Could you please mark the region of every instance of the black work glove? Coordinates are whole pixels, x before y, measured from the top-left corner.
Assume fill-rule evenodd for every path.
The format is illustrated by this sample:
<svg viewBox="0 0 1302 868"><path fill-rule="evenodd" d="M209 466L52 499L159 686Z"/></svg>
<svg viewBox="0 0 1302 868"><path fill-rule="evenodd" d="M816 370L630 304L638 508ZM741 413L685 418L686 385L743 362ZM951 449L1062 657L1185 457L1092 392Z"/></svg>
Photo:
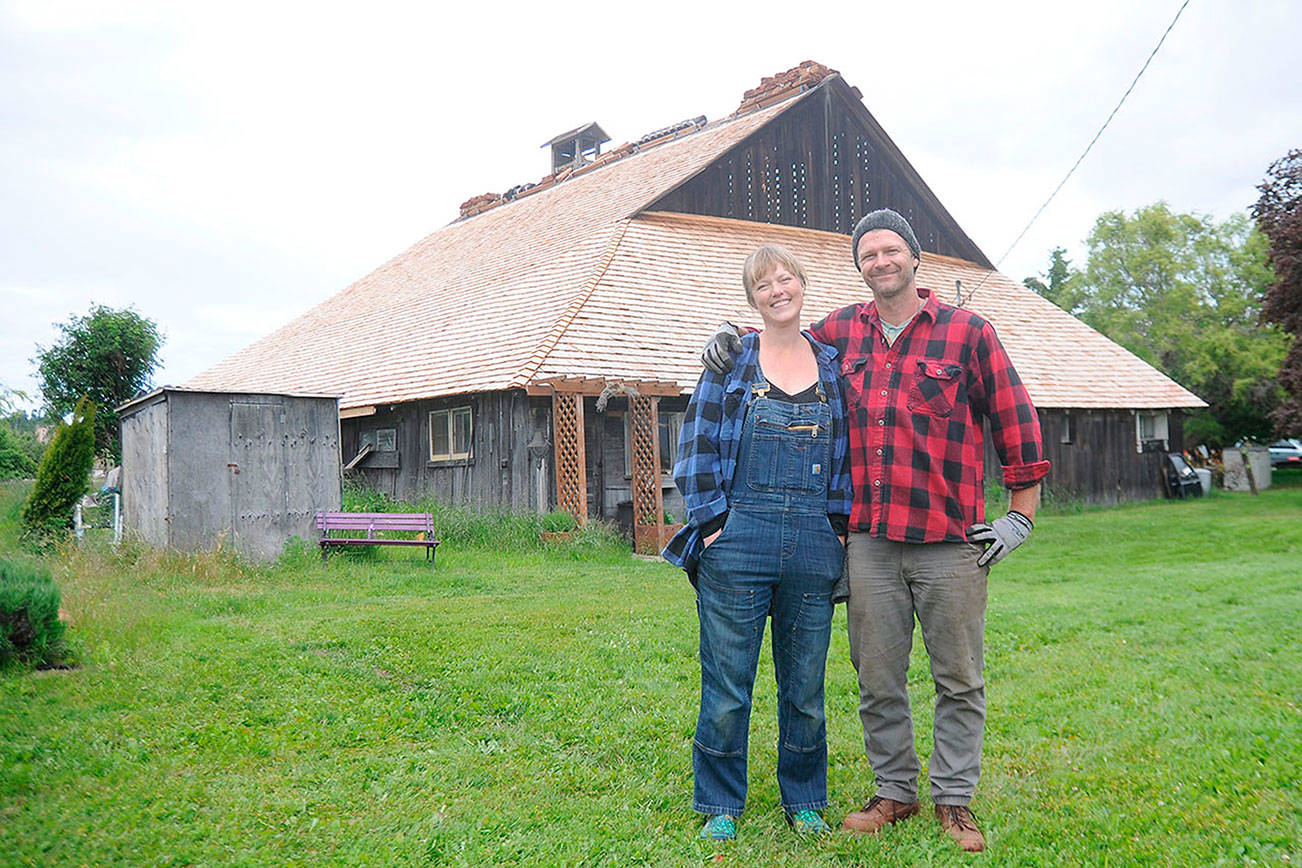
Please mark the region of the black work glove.
<svg viewBox="0 0 1302 868"><path fill-rule="evenodd" d="M717 329L703 348L701 358L703 365L718 374L727 374L734 366L734 355L740 353L742 347L737 326L725 321Z"/></svg>
<svg viewBox="0 0 1302 868"><path fill-rule="evenodd" d="M989 543L988 547L978 560L978 567L997 563L1028 538L1033 528L1033 522L1020 512L1011 509L1006 516L995 519L993 522L976 524L967 528L966 535L967 541L974 544Z"/></svg>

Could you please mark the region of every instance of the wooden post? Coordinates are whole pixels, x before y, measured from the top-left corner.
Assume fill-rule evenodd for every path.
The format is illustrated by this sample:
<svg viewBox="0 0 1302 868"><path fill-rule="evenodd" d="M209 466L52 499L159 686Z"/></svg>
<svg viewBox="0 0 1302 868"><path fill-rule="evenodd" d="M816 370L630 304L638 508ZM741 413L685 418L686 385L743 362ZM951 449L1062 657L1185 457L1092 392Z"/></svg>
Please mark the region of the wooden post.
<svg viewBox="0 0 1302 868"><path fill-rule="evenodd" d="M1248 481L1250 490L1253 495L1259 494L1255 478L1255 474L1251 462L1251 458L1248 446L1241 446L1240 453L1243 463L1245 474Z"/></svg>
<svg viewBox="0 0 1302 868"><path fill-rule="evenodd" d="M631 433L633 515L635 551L644 554L656 554L661 550L664 522L658 437L658 397L630 394L629 399L629 410L631 414Z"/></svg>
<svg viewBox="0 0 1302 868"><path fill-rule="evenodd" d="M553 392L553 424L554 458L558 504L558 508L570 514L581 527L587 522L586 460L582 392L557 392Z"/></svg>

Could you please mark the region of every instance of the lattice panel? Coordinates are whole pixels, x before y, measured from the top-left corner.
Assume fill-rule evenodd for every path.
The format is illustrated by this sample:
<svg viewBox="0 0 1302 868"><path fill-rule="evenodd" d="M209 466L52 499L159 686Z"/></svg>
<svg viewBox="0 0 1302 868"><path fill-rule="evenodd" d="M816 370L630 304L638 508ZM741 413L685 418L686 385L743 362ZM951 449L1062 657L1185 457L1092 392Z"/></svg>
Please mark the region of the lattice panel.
<svg viewBox="0 0 1302 868"><path fill-rule="evenodd" d="M658 398L638 395L629 395L632 439L631 450L633 460L632 477L634 522L638 525L662 525L663 517L658 439Z"/></svg>
<svg viewBox="0 0 1302 868"><path fill-rule="evenodd" d="M558 508L570 514L581 525L587 522L587 497L583 407L583 396L577 393L556 392L553 396L553 425L555 466Z"/></svg>

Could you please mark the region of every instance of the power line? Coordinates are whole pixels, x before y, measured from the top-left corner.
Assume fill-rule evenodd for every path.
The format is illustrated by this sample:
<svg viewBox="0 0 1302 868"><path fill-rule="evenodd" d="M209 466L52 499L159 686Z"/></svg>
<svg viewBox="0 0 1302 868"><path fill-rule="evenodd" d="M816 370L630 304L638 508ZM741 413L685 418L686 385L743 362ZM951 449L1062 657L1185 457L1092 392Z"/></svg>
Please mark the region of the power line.
<svg viewBox="0 0 1302 868"><path fill-rule="evenodd" d="M1110 124L1149 66L1190 1L1184 0L1177 12L1123 95L1071 168L1036 212L1028 223L995 263L996 272L1004 260L1023 238L1071 177ZM969 299L984 283L993 271L986 274L968 294Z"/></svg>

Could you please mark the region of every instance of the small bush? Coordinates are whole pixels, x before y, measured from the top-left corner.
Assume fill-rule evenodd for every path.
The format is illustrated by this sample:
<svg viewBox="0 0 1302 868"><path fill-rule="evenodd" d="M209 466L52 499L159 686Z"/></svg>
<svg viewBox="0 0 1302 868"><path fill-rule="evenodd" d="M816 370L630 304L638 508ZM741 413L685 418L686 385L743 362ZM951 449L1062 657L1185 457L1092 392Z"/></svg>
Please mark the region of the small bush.
<svg viewBox="0 0 1302 868"><path fill-rule="evenodd" d="M64 625L59 618L60 594L48 571L38 565L21 561L0 559L0 665L16 660L27 665L46 665L58 662L64 651Z"/></svg>
<svg viewBox="0 0 1302 868"><path fill-rule="evenodd" d="M569 513L558 510L543 515L541 519L541 528L543 531L556 533L570 531L576 527L576 523L573 517Z"/></svg>
<svg viewBox="0 0 1302 868"><path fill-rule="evenodd" d="M38 550L47 548L71 528L75 504L88 490L90 473L94 458L94 432L95 405L83 400L77 405L72 424L59 426L39 465L33 490L22 515L25 539L30 547Z"/></svg>
<svg viewBox="0 0 1302 868"><path fill-rule="evenodd" d="M6 423L0 423L0 480L19 479L29 479L35 475L37 464L29 455L20 436L11 430Z"/></svg>
<svg viewBox="0 0 1302 868"><path fill-rule="evenodd" d="M344 483L342 502L342 510L349 512L370 512L375 513L401 511L394 502L387 495L372 488L359 481L349 480Z"/></svg>

